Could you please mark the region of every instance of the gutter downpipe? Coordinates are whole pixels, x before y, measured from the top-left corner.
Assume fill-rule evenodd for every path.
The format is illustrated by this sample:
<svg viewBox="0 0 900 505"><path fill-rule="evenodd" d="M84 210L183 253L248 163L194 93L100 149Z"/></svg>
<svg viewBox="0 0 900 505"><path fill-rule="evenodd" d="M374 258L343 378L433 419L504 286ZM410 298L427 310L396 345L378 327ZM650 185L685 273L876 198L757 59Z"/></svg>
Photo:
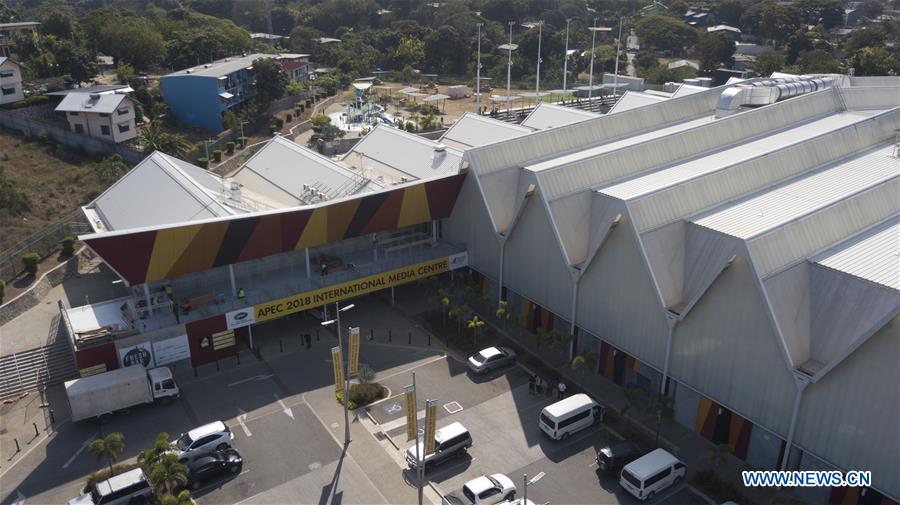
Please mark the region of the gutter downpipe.
<svg viewBox="0 0 900 505"><path fill-rule="evenodd" d="M503 301L503 296L504 264L505 250L506 236L502 234L498 234L500 238L500 247L499 268L499 272L498 301Z"/></svg>
<svg viewBox="0 0 900 505"><path fill-rule="evenodd" d="M666 311L666 320L668 328L667 333L666 347L663 367L662 380L661 379L659 394L664 395L665 393L668 375L671 351L674 329L679 320L675 314L669 311Z"/></svg>
<svg viewBox="0 0 900 505"><path fill-rule="evenodd" d="M570 335L575 335L577 324L576 325L578 294L578 288L583 271L573 266L572 271L574 278L572 298L571 320L570 327ZM569 351L569 360L573 359L575 351L574 346L574 339L570 342Z"/></svg>
<svg viewBox="0 0 900 505"><path fill-rule="evenodd" d="M795 399L790 425L783 456L780 465L780 470L786 470L791 451L796 429L796 423L799 415L800 405L804 389L810 384L810 377L804 373L798 370L794 370L795 383L797 387L797 395Z"/></svg>

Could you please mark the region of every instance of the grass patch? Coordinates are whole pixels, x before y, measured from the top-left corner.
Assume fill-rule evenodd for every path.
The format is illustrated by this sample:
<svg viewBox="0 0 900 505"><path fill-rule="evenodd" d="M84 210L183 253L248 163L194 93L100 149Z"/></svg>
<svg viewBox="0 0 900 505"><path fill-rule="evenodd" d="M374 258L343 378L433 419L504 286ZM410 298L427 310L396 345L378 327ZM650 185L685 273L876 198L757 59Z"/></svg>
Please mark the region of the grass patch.
<svg viewBox="0 0 900 505"><path fill-rule="evenodd" d="M352 384L350 387L350 400L348 406L349 409L354 410L358 408L363 407L382 399L386 397L387 393L387 389L376 382L372 382L364 384ZM335 396L338 403L343 403L343 391L337 391Z"/></svg>

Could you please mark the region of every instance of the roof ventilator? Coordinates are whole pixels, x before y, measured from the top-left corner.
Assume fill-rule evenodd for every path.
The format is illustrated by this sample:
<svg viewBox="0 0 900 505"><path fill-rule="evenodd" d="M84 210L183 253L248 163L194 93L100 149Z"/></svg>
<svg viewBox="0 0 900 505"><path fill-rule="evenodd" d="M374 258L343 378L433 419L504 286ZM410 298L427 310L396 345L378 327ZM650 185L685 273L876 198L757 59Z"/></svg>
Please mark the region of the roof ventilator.
<svg viewBox="0 0 900 505"><path fill-rule="evenodd" d="M764 80L745 84L738 84L725 89L719 97L716 107L716 118L726 117L741 112L743 107L755 107L767 105L786 99L824 89L832 87L834 83L834 78L822 78L799 77L795 78L780 78Z"/></svg>

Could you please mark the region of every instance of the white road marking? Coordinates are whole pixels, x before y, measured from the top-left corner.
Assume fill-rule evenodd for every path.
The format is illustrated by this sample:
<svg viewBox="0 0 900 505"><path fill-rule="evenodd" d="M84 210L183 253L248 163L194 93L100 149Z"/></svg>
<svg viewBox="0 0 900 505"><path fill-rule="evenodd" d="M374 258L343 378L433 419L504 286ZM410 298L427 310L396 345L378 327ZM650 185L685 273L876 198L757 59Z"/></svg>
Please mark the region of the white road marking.
<svg viewBox="0 0 900 505"><path fill-rule="evenodd" d="M17 494L16 499L17 500L12 503L12 505L25 505L27 497L21 493L21 491L17 489L16 494Z"/></svg>
<svg viewBox="0 0 900 505"><path fill-rule="evenodd" d="M384 376L379 375L379 380L382 381L389 378L399 375L408 373L417 368L423 367L433 363L439 361L446 359L446 356L435 356L435 357L412 367Z"/></svg>
<svg viewBox="0 0 900 505"><path fill-rule="evenodd" d="M244 432L247 437L251 437L252 434L246 424L246 420L247 414L242 409L238 408L239 414L236 419L242 428Z"/></svg>
<svg viewBox="0 0 900 505"><path fill-rule="evenodd" d="M291 408L285 405L283 401L277 394L273 394L274 397L278 403L282 408L282 411L289 417L293 420L294 420L294 415Z"/></svg>
<svg viewBox="0 0 900 505"><path fill-rule="evenodd" d="M263 380L270 378L274 375L272 374L265 375L258 375L240 380L236 381L237 382L230 383L226 386L231 387L252 381L256 381Z"/></svg>
<svg viewBox="0 0 900 505"><path fill-rule="evenodd" d="M685 486L681 485L676 486L672 486L670 489L672 490L667 494L666 494L661 497L657 499L652 503L659 504L678 493L685 489Z"/></svg>
<svg viewBox="0 0 900 505"><path fill-rule="evenodd" d="M91 437L84 442L82 444L79 448L62 466L63 470L64 469L68 468L72 463L91 443L96 437L96 435L92 435Z"/></svg>

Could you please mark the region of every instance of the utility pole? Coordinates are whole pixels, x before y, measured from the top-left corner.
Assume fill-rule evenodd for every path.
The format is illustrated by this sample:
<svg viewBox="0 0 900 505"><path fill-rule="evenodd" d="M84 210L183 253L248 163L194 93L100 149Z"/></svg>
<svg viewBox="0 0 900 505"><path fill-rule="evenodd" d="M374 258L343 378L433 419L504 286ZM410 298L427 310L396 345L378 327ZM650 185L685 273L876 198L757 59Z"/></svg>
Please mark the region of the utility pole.
<svg viewBox="0 0 900 505"><path fill-rule="evenodd" d="M593 77L594 75L593 71L595 55L595 44L597 28L597 18L594 18L593 25L590 29L592 33L591 60L590 61L588 99L590 100L592 97Z"/></svg>
<svg viewBox="0 0 900 505"><path fill-rule="evenodd" d="M480 61L481 51L481 28L483 25L483 23L477 23L477 55L476 78L476 110L477 114L481 115L481 108L480 77L481 65Z"/></svg>
<svg viewBox="0 0 900 505"><path fill-rule="evenodd" d="M513 27L515 23L514 21L509 21L509 42L507 46L508 52L508 60L507 83L507 115L509 115L511 107L511 66L512 65L511 56L512 52L515 48L512 42L512 35Z"/></svg>
<svg viewBox="0 0 900 505"><path fill-rule="evenodd" d="M563 80L563 95L565 96L567 89L567 66L569 54L569 26L571 21L571 17L566 20L566 39L565 46Z"/></svg>
<svg viewBox="0 0 900 505"><path fill-rule="evenodd" d="M536 99L540 102L539 88L540 90L540 66L542 61L541 56L542 27L543 22L540 20L538 24L539 28L539 32L538 51L536 69Z"/></svg>
<svg viewBox="0 0 900 505"><path fill-rule="evenodd" d="M619 51L621 37L622 33L622 26L623 18L620 18L620 22L619 26L618 37L616 43L615 68L614 66L614 81L613 85L614 89L614 96L618 91L617 87L618 75Z"/></svg>
<svg viewBox="0 0 900 505"><path fill-rule="evenodd" d="M348 408L349 398L349 378L347 362L342 359L341 366L343 370L344 381L343 390L343 405L345 424L345 437L344 444L346 448L350 441L349 422L349 412ZM355 307L353 303L340 309L338 302L335 302L336 315L336 319L324 321L320 324L326 326L337 323L338 346L341 350L341 356L343 359L344 352L341 329L340 314Z"/></svg>

